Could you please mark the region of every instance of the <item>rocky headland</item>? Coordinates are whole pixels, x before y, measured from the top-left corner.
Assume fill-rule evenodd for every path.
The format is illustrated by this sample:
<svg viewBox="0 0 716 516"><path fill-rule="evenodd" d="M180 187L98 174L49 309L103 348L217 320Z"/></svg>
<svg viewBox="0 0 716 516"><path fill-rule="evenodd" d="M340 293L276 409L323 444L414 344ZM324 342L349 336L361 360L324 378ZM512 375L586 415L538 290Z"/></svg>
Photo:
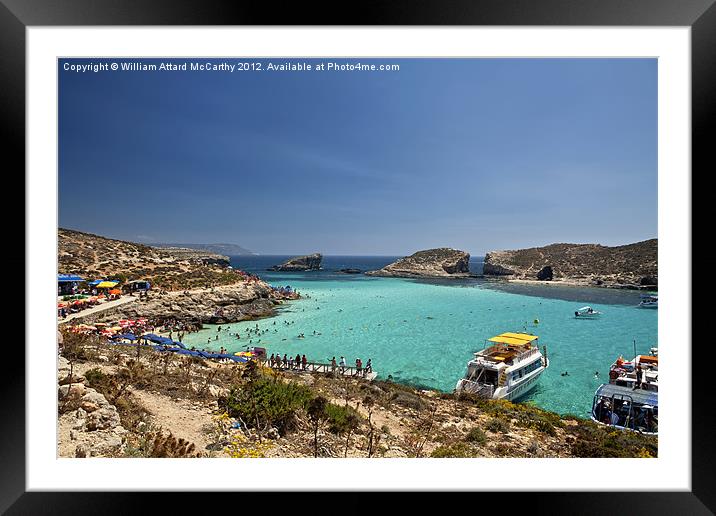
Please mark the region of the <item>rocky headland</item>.
<svg viewBox="0 0 716 516"><path fill-rule="evenodd" d="M313 254L295 257L292 258L279 265L275 265L267 270L271 271L279 271L283 272L300 271L309 271L320 270L323 256L319 253L313 253Z"/></svg>
<svg viewBox="0 0 716 516"><path fill-rule="evenodd" d="M154 321L174 320L192 324L220 324L274 315L274 309L286 296L259 279L228 267L228 258L205 251L177 248L159 249L135 243L111 239L71 230L59 229L59 272L78 274L86 279L111 278L123 281L146 280L151 282L152 288L147 295L132 302L102 311L75 318L74 322L85 323L110 321L124 318L133 319L144 317Z"/></svg>
<svg viewBox="0 0 716 516"><path fill-rule="evenodd" d="M407 257L402 258L378 270L366 272L366 275L388 277L429 278L461 278L470 277L469 262L470 257L469 253L459 250L448 248L436 248L417 252Z"/></svg>
<svg viewBox="0 0 716 516"><path fill-rule="evenodd" d="M483 272L485 276L502 277L515 280L532 281L550 281L578 285L587 285L618 288L656 288L658 284L658 239L652 239L632 244L611 247L594 244L572 244L558 243L542 247L507 251L493 251L486 254Z"/></svg>
<svg viewBox="0 0 716 516"><path fill-rule="evenodd" d="M151 247L160 248L186 248L203 251L215 254L227 256L256 255L254 252L236 244L224 243L203 244L185 243L153 243Z"/></svg>
<svg viewBox="0 0 716 516"><path fill-rule="evenodd" d="M149 292L146 298L94 314L76 318L72 323L88 323L114 321L120 319L133 319L144 317L154 321L170 320L197 325L206 324L221 324L272 316L275 312L275 307L282 302L269 285L261 281L245 282L209 288L201 288L184 291Z"/></svg>

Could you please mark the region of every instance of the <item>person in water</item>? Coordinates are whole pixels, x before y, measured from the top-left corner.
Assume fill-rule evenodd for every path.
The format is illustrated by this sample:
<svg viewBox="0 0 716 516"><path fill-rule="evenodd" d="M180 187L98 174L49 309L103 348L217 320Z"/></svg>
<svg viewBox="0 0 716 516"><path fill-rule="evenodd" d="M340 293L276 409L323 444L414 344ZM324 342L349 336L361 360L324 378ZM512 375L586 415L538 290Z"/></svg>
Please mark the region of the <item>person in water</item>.
<svg viewBox="0 0 716 516"><path fill-rule="evenodd" d="M567 376L569 375L568 371L564 371L566 372L561 373L561 376Z"/></svg>

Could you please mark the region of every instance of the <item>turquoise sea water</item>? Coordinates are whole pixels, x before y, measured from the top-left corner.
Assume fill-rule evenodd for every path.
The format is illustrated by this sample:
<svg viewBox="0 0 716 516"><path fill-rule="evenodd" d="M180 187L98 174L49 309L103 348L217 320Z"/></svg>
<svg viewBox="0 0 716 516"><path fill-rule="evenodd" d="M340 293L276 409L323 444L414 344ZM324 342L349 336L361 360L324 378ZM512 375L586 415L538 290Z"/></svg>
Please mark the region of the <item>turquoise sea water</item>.
<svg viewBox="0 0 716 516"><path fill-rule="evenodd" d="M487 338L506 331L526 331L540 336L540 345L545 345L552 364L542 375L536 388L520 401L532 401L543 408L564 414L588 416L594 391L608 376L608 367L619 354L632 358L635 339L637 352L646 353L657 344L657 311L636 308L639 292L586 288L529 286L482 280L448 281L428 281L338 274L326 266L370 268L377 262L390 263L392 257L368 259L324 260L324 271L300 273L264 273L267 257L238 257L234 265L258 274L275 286L289 285L310 297L286 303L274 318L228 325L231 330L217 333L217 326L208 325L201 332L184 336L185 344L216 351L221 345L233 352L243 350L249 343L266 347L269 353L305 354L310 361L328 362L333 357L345 356L350 365L359 357L365 362L370 358L379 377L450 392L464 372L473 352L482 348ZM605 313L599 321L574 319L574 310L586 304ZM248 334L246 330L256 326L270 330L259 337ZM479 273L480 263L475 262L470 269Z"/></svg>

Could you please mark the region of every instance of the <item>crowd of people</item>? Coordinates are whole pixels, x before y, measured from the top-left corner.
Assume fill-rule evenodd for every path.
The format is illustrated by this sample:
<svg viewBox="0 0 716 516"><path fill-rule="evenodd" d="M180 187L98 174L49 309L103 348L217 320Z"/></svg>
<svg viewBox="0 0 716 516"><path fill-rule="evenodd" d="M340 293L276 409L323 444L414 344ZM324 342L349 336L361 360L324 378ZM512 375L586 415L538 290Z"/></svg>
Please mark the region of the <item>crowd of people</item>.
<svg viewBox="0 0 716 516"><path fill-rule="evenodd" d="M272 353L268 360L268 365L272 368L283 370L292 370L307 371L308 361L306 355L298 353L295 357L289 356L285 353L282 358L278 353L274 354ZM334 355L327 366L330 367L330 372L334 374L338 372L343 375L348 368L345 357L341 356L339 362ZM357 376L364 376L373 372L372 365L372 359L369 358L365 366L360 358L356 358L355 363L355 368Z"/></svg>

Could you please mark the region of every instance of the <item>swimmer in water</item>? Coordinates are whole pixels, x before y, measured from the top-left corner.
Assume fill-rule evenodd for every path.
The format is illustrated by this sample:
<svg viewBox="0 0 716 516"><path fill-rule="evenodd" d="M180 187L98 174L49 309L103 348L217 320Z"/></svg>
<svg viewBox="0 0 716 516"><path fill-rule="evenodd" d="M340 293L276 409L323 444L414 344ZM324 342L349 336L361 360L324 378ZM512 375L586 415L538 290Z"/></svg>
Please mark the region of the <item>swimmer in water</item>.
<svg viewBox="0 0 716 516"><path fill-rule="evenodd" d="M599 377L599 372L597 371L595 371L594 377L597 378Z"/></svg>
<svg viewBox="0 0 716 516"><path fill-rule="evenodd" d="M566 372L561 373L561 376L567 376L569 375L568 371L564 371Z"/></svg>

